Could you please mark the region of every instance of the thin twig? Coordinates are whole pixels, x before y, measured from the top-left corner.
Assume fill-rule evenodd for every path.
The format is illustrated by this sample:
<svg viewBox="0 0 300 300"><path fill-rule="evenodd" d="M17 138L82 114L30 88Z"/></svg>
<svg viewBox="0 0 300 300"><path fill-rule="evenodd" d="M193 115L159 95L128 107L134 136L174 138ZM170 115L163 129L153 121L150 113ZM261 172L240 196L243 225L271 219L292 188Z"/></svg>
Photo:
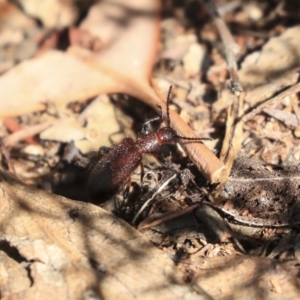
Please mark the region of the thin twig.
<svg viewBox="0 0 300 300"><path fill-rule="evenodd" d="M300 110L298 104L298 100L295 96L294 98L293 96L292 101L291 103L297 119L298 121L298 125L296 126L300 126Z"/></svg>
<svg viewBox="0 0 300 300"><path fill-rule="evenodd" d="M5 146L3 142L3 139L0 138L0 151L3 156L5 159L7 163L8 169L8 170L18 178L16 171L12 162L11 161L9 152Z"/></svg>
<svg viewBox="0 0 300 300"><path fill-rule="evenodd" d="M300 92L300 83L297 83L297 84L289 88L278 95L264 102L250 112L242 117L241 122L245 122L244 123L248 121L258 114L262 112L263 110L264 109L275 104L284 99L284 98L296 93Z"/></svg>
<svg viewBox="0 0 300 300"><path fill-rule="evenodd" d="M236 124L233 123L243 114L243 102L245 94L243 93L237 97L237 101L234 101L232 105L228 109L228 113L226 127L226 133L223 144L221 154L221 160L225 163L225 167L222 172L220 178L220 183L215 191L211 195L211 199L215 202L219 202L219 194L223 189L226 182L230 174L233 164L238 153L241 147L243 138L243 123L239 122Z"/></svg>
<svg viewBox="0 0 300 300"><path fill-rule="evenodd" d="M212 151L208 149L204 143L192 142L187 142L182 140L178 142L181 143L180 144L188 154L189 157L194 163L199 170L210 183L215 183L219 182L219 178L221 173L223 169L223 164L215 155ZM175 130L178 135L183 136L190 137L199 138L187 123L180 117L176 111L172 110L170 112L171 127ZM141 97L142 101L150 105L154 108L154 104L162 105L164 113L163 115L166 115L165 110L166 105L165 104L166 95L162 93L160 88L155 79L152 79L152 84L154 89L157 94L150 97L148 96L152 94L152 91L145 91L144 97Z"/></svg>
<svg viewBox="0 0 300 300"><path fill-rule="evenodd" d="M39 133L44 130L50 126L55 122L53 121L49 122L47 122L22 129L2 139L3 145L6 147L10 147L14 145L19 141L31 136L33 136Z"/></svg>
<svg viewBox="0 0 300 300"><path fill-rule="evenodd" d="M215 25L217 28L225 48L225 52L228 72L230 73L231 92L238 96L243 90L238 77L237 70L237 62L236 62L239 57L240 52L240 48L234 39L231 33L226 24L221 17L213 0L204 0L209 13L214 21Z"/></svg>
<svg viewBox="0 0 300 300"><path fill-rule="evenodd" d="M139 224L138 228L136 229L140 230L145 229L155 226L178 217L191 212L198 207L198 204L194 204L184 209L173 212L163 213L165 214L160 215L160 217L155 219L155 220L150 221L150 222L146 220Z"/></svg>
<svg viewBox="0 0 300 300"><path fill-rule="evenodd" d="M174 174L173 176L168 179L158 188L156 192L154 192L152 196L146 201L137 213L133 219L132 223L135 224L138 218L143 211L148 205L156 196L158 194L169 184L169 182L176 178L176 175L178 174Z"/></svg>

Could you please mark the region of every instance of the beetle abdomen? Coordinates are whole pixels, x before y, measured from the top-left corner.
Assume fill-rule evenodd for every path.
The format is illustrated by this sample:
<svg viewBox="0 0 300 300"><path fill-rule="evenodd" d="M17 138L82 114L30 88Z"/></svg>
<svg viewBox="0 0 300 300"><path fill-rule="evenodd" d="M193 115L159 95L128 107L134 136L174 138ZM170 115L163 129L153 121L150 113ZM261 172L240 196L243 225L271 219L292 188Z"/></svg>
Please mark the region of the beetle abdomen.
<svg viewBox="0 0 300 300"><path fill-rule="evenodd" d="M88 191L91 199L94 203L103 203L113 196L126 182L132 173L138 166L141 162L142 156L137 147L135 142L130 138L126 138L112 149L108 154L103 157L100 161L96 163L91 172L88 179L87 184Z"/></svg>

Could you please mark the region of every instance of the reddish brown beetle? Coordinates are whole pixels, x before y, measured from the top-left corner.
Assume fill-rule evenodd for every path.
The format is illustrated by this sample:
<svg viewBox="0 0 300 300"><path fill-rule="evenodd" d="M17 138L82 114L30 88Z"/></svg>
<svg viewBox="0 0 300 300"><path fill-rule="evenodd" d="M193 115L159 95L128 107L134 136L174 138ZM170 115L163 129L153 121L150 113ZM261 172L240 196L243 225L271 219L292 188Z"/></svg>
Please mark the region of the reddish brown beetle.
<svg viewBox="0 0 300 300"><path fill-rule="evenodd" d="M166 111L167 109L167 119L166 117L167 126L159 129L155 132L150 133L145 130L145 125L158 118L153 119L145 123L143 128L145 132L137 137L136 141L130 138L126 138L112 149L100 160L94 165L89 175L87 182L87 186L88 192L92 201L97 204L105 202L115 194L128 180L133 172L141 163L143 154L148 153L152 153L159 149L161 145L175 142L176 138L194 141L199 141L204 140L199 138L191 138L179 136L170 126L169 108L172 86L170 86L167 98Z"/></svg>

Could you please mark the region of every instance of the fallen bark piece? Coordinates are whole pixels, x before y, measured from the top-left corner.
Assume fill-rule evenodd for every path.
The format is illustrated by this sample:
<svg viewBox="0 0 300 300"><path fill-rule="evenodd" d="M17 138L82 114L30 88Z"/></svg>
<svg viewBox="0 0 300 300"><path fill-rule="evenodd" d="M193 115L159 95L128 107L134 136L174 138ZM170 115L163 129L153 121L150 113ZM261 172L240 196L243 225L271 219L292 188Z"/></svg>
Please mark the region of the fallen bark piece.
<svg viewBox="0 0 300 300"><path fill-rule="evenodd" d="M116 217L100 208L91 204L74 201L26 186L1 170L0 175L0 199L1 203L0 214L1 233L0 248L0 287L2 299L125 299L207 299L207 297L193 291L188 286L184 285L179 272L173 262L162 252L155 247L134 229Z"/></svg>

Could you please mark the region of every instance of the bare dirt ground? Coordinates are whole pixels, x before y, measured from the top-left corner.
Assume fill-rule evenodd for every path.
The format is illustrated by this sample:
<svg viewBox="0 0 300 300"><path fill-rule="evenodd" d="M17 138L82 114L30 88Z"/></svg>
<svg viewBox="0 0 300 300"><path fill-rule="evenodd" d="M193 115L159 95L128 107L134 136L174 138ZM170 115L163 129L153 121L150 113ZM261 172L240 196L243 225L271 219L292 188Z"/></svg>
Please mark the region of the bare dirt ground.
<svg viewBox="0 0 300 300"><path fill-rule="evenodd" d="M66 1L0 0L0 135L1 139L0 196L0 299L299 299L300 291L300 111L299 106L300 84L300 7L293 1L161 1L148 0ZM143 123L155 118L148 126L151 133L168 124L167 95L171 85L169 124L177 136L204 140L199 141L174 138L172 142L161 146L152 154L143 154L142 167L134 164L135 146L127 150L117 150L126 138L145 140ZM91 192L91 181L96 188L104 184L113 186L109 200L104 199L104 193L94 196ZM124 175L125 179L114 185Z"/></svg>

